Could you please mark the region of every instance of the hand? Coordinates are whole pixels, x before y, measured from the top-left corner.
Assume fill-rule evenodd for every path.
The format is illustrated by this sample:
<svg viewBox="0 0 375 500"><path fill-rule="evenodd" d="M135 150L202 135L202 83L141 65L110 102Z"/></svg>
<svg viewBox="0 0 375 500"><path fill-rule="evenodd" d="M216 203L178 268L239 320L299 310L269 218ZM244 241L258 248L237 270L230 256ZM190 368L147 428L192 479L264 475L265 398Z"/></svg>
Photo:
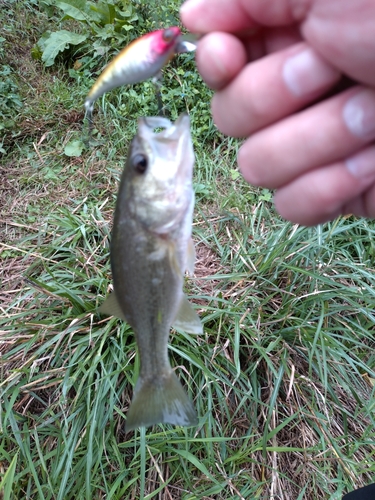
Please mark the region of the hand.
<svg viewBox="0 0 375 500"><path fill-rule="evenodd" d="M189 0L181 7L181 17L184 24L192 32L207 34L199 43L196 55L198 69L208 85L216 91L212 101L212 110L214 121L223 133L238 137L248 137L239 151L238 162L245 179L251 184L276 189L275 206L282 216L299 224L312 225L332 219L340 214L352 213L360 216L375 217L375 1L370 0ZM349 89L341 84L350 81Z"/></svg>

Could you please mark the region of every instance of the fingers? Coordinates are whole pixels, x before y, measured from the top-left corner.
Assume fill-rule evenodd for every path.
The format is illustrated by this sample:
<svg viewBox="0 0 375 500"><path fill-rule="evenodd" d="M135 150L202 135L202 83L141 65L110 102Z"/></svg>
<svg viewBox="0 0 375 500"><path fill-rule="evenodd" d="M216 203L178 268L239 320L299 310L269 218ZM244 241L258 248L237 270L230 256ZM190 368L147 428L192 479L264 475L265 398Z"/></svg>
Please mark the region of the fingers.
<svg viewBox="0 0 375 500"><path fill-rule="evenodd" d="M262 56L271 53L284 49L292 45L294 45L302 41L300 30L298 25L292 25L294 26L269 28L261 32L264 40L265 52ZM251 38L248 43L251 47ZM252 58L249 60L254 60L257 58Z"/></svg>
<svg viewBox="0 0 375 500"><path fill-rule="evenodd" d="M236 32L260 24L264 24L265 26L288 25L300 20L305 16L310 2L297 2L293 0L194 0L188 0L182 6L180 10L181 19L184 25L192 32L205 33L212 31L219 31Z"/></svg>
<svg viewBox="0 0 375 500"><path fill-rule="evenodd" d="M183 24L191 31L201 33L208 33L212 31L224 31L234 33L254 27L273 28L285 28L299 24L303 38L318 52L323 54L328 62L353 79L369 85L375 85L375 73L372 69L375 63L374 10L374 0L258 0L189 0L182 5L180 12Z"/></svg>
<svg viewBox="0 0 375 500"><path fill-rule="evenodd" d="M375 218L375 182L370 188L359 196L351 200L347 203L344 206L341 213L350 214L350 213L359 216L366 217Z"/></svg>
<svg viewBox="0 0 375 500"><path fill-rule="evenodd" d="M375 196L371 197L368 193L374 194L375 188L375 146L370 146L350 158L345 162L340 162L317 169L306 173L277 191L274 198L276 208L283 217L293 222L308 226L328 221L340 214L353 213L360 216L375 216Z"/></svg>
<svg viewBox="0 0 375 500"><path fill-rule="evenodd" d="M269 53L280 51L292 45L296 45L301 41L298 29L294 26L281 29L277 28L268 30L264 32L260 31L243 34L239 37L227 33L217 32L210 33L201 39L198 45L196 55L196 61L198 69L206 83L210 87L215 90L219 90L228 84L241 71L248 61L253 61ZM242 79L240 85L247 86L246 81ZM258 70L255 66L254 72Z"/></svg>
<svg viewBox="0 0 375 500"><path fill-rule="evenodd" d="M331 66L318 54L304 43L301 43L270 55L252 63L245 67L232 82L214 96L212 103L212 111L215 123L222 132L231 136L244 137L298 110L324 93L339 80L340 76L339 72ZM223 51L221 62L224 66L229 66L230 54ZM208 72L202 66L203 78L209 78ZM216 87L222 86L223 80L216 79Z"/></svg>
<svg viewBox="0 0 375 500"><path fill-rule="evenodd" d="M246 2L239 0L231 0L229 3L228 0L189 0L180 7L180 14L181 20L188 30L197 33L208 33L212 31L220 31L235 32L257 25L248 12Z"/></svg>
<svg viewBox="0 0 375 500"><path fill-rule="evenodd" d="M289 183L299 176L310 170L339 161L356 152L375 139L375 91L361 87L357 87L350 90L289 117L254 134L244 143L239 152L238 160L240 168L245 178L249 183L270 188L277 188Z"/></svg>
<svg viewBox="0 0 375 500"><path fill-rule="evenodd" d="M213 33L204 37L200 42L197 49L196 58L197 67L203 78L209 87L216 90L221 88L229 83L239 72L246 63L247 58L244 46L237 37L224 33Z"/></svg>
<svg viewBox="0 0 375 500"><path fill-rule="evenodd" d="M375 5L374 0L313 0L311 9L306 19L302 24L301 29L304 39L326 58L329 62L351 78L364 84L375 86L375 73L373 69L375 64L375 21L374 17L375 11Z"/></svg>

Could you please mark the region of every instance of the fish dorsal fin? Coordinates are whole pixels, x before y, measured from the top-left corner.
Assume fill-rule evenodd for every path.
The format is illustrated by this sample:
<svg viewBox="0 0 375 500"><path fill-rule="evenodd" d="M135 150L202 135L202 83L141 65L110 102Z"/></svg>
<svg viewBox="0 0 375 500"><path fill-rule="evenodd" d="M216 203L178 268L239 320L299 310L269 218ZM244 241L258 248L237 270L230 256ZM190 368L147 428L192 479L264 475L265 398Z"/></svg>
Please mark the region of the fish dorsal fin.
<svg viewBox="0 0 375 500"><path fill-rule="evenodd" d="M98 311L99 313L114 316L123 320L126 321L126 317L122 311L118 301L114 292L113 292L106 298L103 304L99 307Z"/></svg>
<svg viewBox="0 0 375 500"><path fill-rule="evenodd" d="M185 295L183 295L180 304L178 312L176 318L173 323L173 327L180 329L188 333L193 334L203 334L203 327L199 317L187 299Z"/></svg>
<svg viewBox="0 0 375 500"><path fill-rule="evenodd" d="M187 252L187 260L186 271L187 271L189 275L193 275L194 271L196 256L196 254L193 240L190 238L188 243Z"/></svg>

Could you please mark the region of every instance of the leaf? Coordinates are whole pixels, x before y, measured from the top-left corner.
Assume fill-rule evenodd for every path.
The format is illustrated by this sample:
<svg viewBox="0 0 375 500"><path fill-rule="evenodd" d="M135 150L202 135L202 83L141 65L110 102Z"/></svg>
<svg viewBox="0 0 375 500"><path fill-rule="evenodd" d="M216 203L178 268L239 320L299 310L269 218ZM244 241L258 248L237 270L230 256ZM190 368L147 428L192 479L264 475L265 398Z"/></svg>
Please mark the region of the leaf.
<svg viewBox="0 0 375 500"><path fill-rule="evenodd" d="M112 39L114 35L114 26L110 24L106 24L104 28L97 28L96 31L96 36L100 38L97 42L97 43L101 43L103 40Z"/></svg>
<svg viewBox="0 0 375 500"><path fill-rule="evenodd" d="M116 15L116 11L114 5L111 5L109 2L105 1L100 1L95 5L91 5L90 8L93 11L99 16L100 22L101 25L104 26L108 24L112 24L114 20Z"/></svg>
<svg viewBox="0 0 375 500"><path fill-rule="evenodd" d="M50 38L51 32L49 31L45 31L38 41L36 45L40 50L42 52L44 51L48 42L49 36Z"/></svg>
<svg viewBox="0 0 375 500"><path fill-rule="evenodd" d="M31 55L32 59L37 60L41 60L42 56L42 52L40 46L36 44L31 50Z"/></svg>
<svg viewBox="0 0 375 500"><path fill-rule="evenodd" d="M219 483L215 477L210 473L204 464L191 453L189 451L183 450L177 450L176 448L175 452L187 460L191 463L203 474L213 482L218 485Z"/></svg>
<svg viewBox="0 0 375 500"><path fill-rule="evenodd" d="M104 45L103 44L102 40L98 39L100 40L96 40L92 45L93 49L95 50L94 55L93 57L95 58L99 56L101 57L103 56L109 51L109 47Z"/></svg>
<svg viewBox="0 0 375 500"><path fill-rule="evenodd" d="M87 35L81 35L64 30L59 31L51 33L48 38L43 40L44 46L43 54L42 55L42 59L46 67L53 65L56 57L59 53L64 51L71 45L77 45L81 43L87 39Z"/></svg>
<svg viewBox="0 0 375 500"><path fill-rule="evenodd" d="M11 462L0 483L0 491L3 495L4 500L8 500L12 498L12 494L14 477L16 469L17 462L18 456L18 451L14 456Z"/></svg>
<svg viewBox="0 0 375 500"><path fill-rule="evenodd" d="M259 200L267 201L267 202L271 200L272 198L272 192L268 189L262 189L261 195L259 196Z"/></svg>
<svg viewBox="0 0 375 500"><path fill-rule="evenodd" d="M66 145L64 149L64 153L66 156L73 157L77 157L81 156L84 146L83 142L79 140L74 140L76 141L71 141Z"/></svg>
<svg viewBox="0 0 375 500"><path fill-rule="evenodd" d="M86 0L57 0L55 4L57 7L64 11L66 15L78 21L86 21L86 22L90 20L88 15L86 11L86 4L87 4Z"/></svg>
<svg viewBox="0 0 375 500"><path fill-rule="evenodd" d="M235 169L231 169L230 171L232 180L234 181L240 177L240 173Z"/></svg>

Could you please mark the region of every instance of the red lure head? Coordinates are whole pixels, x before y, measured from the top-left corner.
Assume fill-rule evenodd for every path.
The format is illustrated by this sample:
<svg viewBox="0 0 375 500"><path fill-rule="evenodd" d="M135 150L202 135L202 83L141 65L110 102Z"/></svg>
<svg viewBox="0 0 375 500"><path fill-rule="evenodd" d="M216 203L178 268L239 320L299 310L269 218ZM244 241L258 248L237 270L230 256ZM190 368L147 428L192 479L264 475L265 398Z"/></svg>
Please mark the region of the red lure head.
<svg viewBox="0 0 375 500"><path fill-rule="evenodd" d="M178 39L181 35L181 31L179 27L170 27L165 29L164 29L153 32L148 35L153 37L153 49L156 53L161 55L166 53L170 51L172 47L174 47L177 43Z"/></svg>

